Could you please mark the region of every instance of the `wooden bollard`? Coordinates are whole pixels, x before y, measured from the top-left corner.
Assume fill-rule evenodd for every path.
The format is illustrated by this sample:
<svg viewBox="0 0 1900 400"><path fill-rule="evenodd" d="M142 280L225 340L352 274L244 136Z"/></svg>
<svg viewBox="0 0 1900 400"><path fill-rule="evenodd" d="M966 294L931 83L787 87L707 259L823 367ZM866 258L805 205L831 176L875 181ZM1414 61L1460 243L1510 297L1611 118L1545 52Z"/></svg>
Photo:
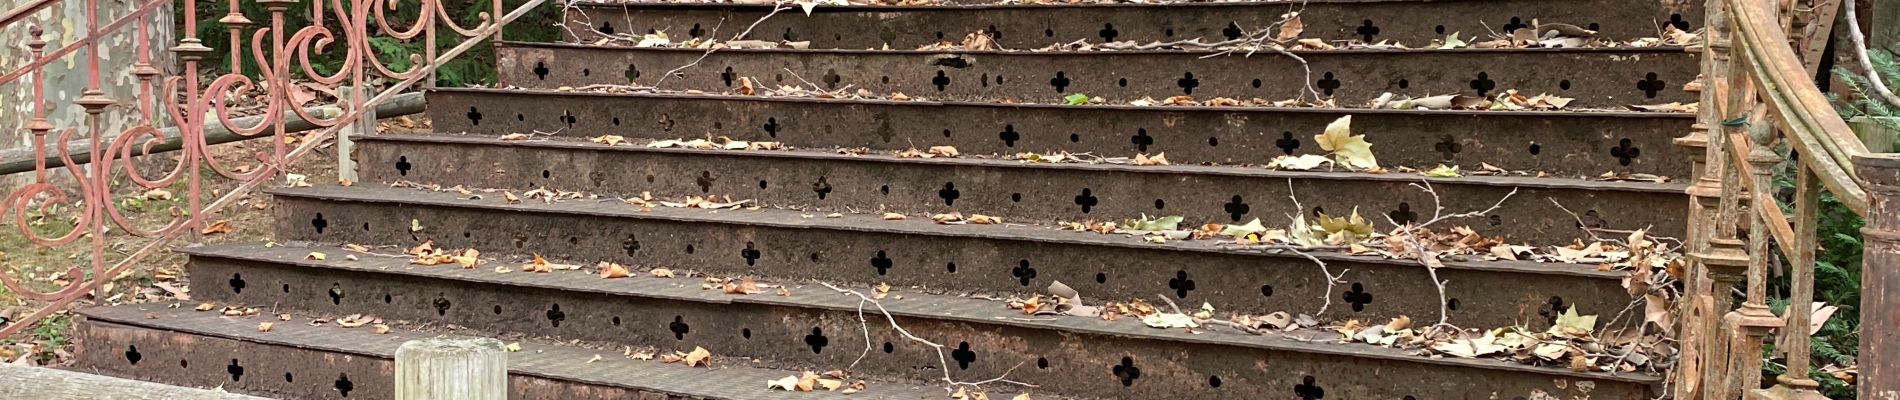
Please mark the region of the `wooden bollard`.
<svg viewBox="0 0 1900 400"><path fill-rule="evenodd" d="M407 341L396 351L395 400L503 400L507 398L507 351L499 340L487 338L433 338Z"/></svg>
<svg viewBox="0 0 1900 400"><path fill-rule="evenodd" d="M1858 397L1862 399L1900 399L1900 338L1892 333L1900 326L1900 154L1872 154L1855 157L1852 161L1869 197L1869 208L1862 233L1864 238L1860 316L1863 331L1871 333L1860 337L1859 349L1860 373L1858 377Z"/></svg>

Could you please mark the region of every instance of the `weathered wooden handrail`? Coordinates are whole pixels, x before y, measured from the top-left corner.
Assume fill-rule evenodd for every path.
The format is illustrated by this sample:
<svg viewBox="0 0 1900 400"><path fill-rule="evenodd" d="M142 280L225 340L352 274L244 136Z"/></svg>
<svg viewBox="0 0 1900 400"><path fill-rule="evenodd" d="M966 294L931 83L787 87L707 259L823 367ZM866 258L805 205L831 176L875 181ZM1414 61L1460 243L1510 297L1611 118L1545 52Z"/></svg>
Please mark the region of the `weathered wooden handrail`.
<svg viewBox="0 0 1900 400"><path fill-rule="evenodd" d="M1769 113L1784 135L1791 140L1790 145L1802 154L1801 162L1817 171L1822 184L1854 212L1863 215L1867 212L1866 193L1854 178L1851 161L1852 156L1867 154L1867 150L1813 81L1804 64L1797 56L1783 27L1779 9L1769 9L1774 0L1726 0L1731 11L1734 45L1752 67L1753 71L1730 71L1748 74L1760 87L1760 97L1769 108Z"/></svg>
<svg viewBox="0 0 1900 400"><path fill-rule="evenodd" d="M1824 399L1810 375L1809 343L1820 192L1825 189L1856 214L1871 217L1869 192L1852 165L1869 152L1813 81L1809 63L1803 63L1788 33L1795 17L1793 0L1709 0L1709 27L1705 33L1702 122L1686 144L1708 146L1692 192L1702 200L1691 211L1693 220L1708 221L1691 230L1691 258L1683 330L1684 366L1676 377L1683 387L1675 393L1678 398L1713 399ZM1778 250L1788 260L1789 306L1778 316L1767 305L1769 266ZM1786 354L1787 367L1772 389L1760 390L1762 352L1768 339L1779 333L1778 350ZM1776 199L1775 174L1789 160L1775 150L1783 144L1794 153L1795 190L1791 218ZM1732 287L1745 284L1745 302L1733 305Z"/></svg>

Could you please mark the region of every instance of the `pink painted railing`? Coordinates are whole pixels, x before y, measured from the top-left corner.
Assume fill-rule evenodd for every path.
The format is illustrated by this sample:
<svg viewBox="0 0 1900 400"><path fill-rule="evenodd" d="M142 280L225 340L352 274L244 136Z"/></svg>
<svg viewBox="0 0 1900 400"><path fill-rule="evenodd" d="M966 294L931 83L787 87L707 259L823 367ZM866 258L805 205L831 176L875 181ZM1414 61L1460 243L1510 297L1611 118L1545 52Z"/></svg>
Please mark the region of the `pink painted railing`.
<svg viewBox="0 0 1900 400"><path fill-rule="evenodd" d="M31 57L24 65L0 73L0 87L26 85L33 94L32 117L26 124L38 162L32 182L6 195L0 203L0 225L9 225L38 246L90 245L91 257L67 266L55 291L37 291L13 271L0 271L0 282L18 296L35 301L37 309L0 329L0 337L9 337L80 299L97 293L110 280L177 238L199 234L209 216L279 177L297 161L368 110L428 78L436 68L485 40L500 38L501 28L546 0L529 0L504 14L502 0L495 0L475 27L458 26L439 0L391 3L387 0L313 0L310 26L286 27L285 12L298 0L253 0L267 8L270 17L261 27L241 14L239 0L230 0L230 12L214 22L229 26L229 70L206 80L213 67L200 64L212 51L198 35L198 1L183 0L182 37L169 49L152 49L148 22L174 7L174 0L137 1L117 19L101 20L99 7L124 3L85 0L87 15L70 44L48 51L39 15L67 0L30 0L0 15L0 32L25 32ZM87 112L82 122L60 124L49 118L48 94L61 91L45 84L46 67L73 57L90 57L87 85L73 103ZM115 198L182 183L189 189L180 195L186 200L169 221L155 227L127 219ZM256 168L233 167L211 156L205 128L215 125L245 136L270 135L275 146L254 158L262 164ZM367 89L366 82L379 76L389 83L336 105L341 113L319 116L292 102L287 89L293 85ZM398 72L377 59L369 43L372 31L397 40L426 39L430 44L415 66ZM144 176L132 158L167 140L159 126L176 126L185 146L159 176ZM102 89L101 82L117 82L123 77L102 76L102 62L129 62L138 88L136 98L111 98ZM71 231L46 233L29 226L28 214L57 208L77 210ZM247 126L234 121L230 96L262 91L263 118ZM114 35L137 35L137 58L123 61L104 58L101 40ZM108 264L107 236L140 238L135 251ZM298 117L320 127L290 147L284 139L286 120ZM158 51L171 51L182 65L178 76L164 76L151 58ZM392 26L387 10L420 6L417 19L408 27ZM329 75L318 73L312 55L342 53L342 65ZM118 131L107 131L101 122L107 112L130 113L137 121ZM236 182L236 188L207 199L205 175ZM92 163L75 162L69 143L89 143ZM438 52L434 39L445 33L461 39L456 45ZM256 80L240 73L246 57L262 67ZM117 181L133 182L135 189L114 189Z"/></svg>

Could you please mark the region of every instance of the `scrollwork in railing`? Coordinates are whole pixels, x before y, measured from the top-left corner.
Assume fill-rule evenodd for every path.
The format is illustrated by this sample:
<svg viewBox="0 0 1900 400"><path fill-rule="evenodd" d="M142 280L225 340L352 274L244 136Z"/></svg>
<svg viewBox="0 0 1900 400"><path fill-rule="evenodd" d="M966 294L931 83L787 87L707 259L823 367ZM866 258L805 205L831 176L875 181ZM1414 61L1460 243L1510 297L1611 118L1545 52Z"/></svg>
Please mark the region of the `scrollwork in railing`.
<svg viewBox="0 0 1900 400"><path fill-rule="evenodd" d="M174 0L141 1L115 20L101 20L98 0L85 0L88 12L78 39L49 52L33 14L66 0L34 0L0 14L0 31L24 28L32 58L16 69L0 74L0 85L27 85L34 97L32 120L27 122L37 161L32 181L0 199L0 226L11 228L38 246L90 245L91 255L83 265L68 266L53 290L37 290L14 271L0 271L0 283L20 297L42 302L35 311L0 328L0 337L8 337L95 291L158 247L205 227L205 218L286 172L287 168L367 110L429 77L434 69L490 37L499 38L501 28L546 0L529 0L502 16L501 0L472 27L457 26L440 0L420 0L414 4L388 0L313 0L310 26L286 27L285 11L298 0L255 0L269 11L269 21L246 35L244 30L253 24L232 1L230 13L218 21L229 28L232 53L228 72L205 81L200 75L213 67L201 64L212 51L198 36L197 0L182 0L184 37L171 49L149 49L147 26L138 24ZM128 99L109 99L102 90L101 38L117 34L128 25L138 25L138 56L128 71L138 79L139 96ZM80 123L49 119L47 95L58 91L44 83L45 66L68 57L91 57L87 86L75 102L88 113ZM171 187L183 183L187 188L169 220L143 227L125 215L114 190L145 190ZM263 163L256 168L232 166L214 156L204 133L214 123L240 136L274 136L269 150L254 157ZM316 85L331 90L348 86L364 91L370 79L388 80L389 85L337 105L340 113L319 116L292 102L287 89L296 84ZM412 67L398 72L377 58L370 43L372 29L398 41L424 37L430 44L423 56L412 57ZM134 160L172 139L184 143L174 162L147 176ZM30 213L46 213L58 207L76 210L70 230L47 232L29 225ZM238 112L230 98L260 94L262 117L248 127L232 117ZM172 51L182 63L181 75L161 78L151 62L152 51ZM132 253L108 263L107 236L146 238ZM136 113L138 122L117 131L106 131L100 122L114 106ZM320 128L289 148L284 139L286 121L297 117ZM204 197L204 169L237 185L212 200ZM341 65L331 74L320 74L312 56L341 52ZM417 16L407 27L394 28L387 10L416 6ZM462 41L438 54L435 44L441 25ZM245 50L262 68L255 79L240 71ZM175 126L180 137L167 137L159 125ZM91 164L74 156L89 151Z"/></svg>

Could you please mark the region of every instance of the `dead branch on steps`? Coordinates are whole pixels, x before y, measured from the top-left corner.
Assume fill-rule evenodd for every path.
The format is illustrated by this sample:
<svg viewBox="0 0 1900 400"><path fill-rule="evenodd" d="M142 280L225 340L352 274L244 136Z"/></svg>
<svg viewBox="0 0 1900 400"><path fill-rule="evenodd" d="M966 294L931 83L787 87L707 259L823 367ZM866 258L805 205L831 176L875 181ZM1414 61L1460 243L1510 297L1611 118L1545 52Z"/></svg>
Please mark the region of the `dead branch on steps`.
<svg viewBox="0 0 1900 400"><path fill-rule="evenodd" d="M1425 267L1439 297L1440 314L1438 322L1430 328L1458 328L1448 323L1448 297L1446 293L1446 281L1440 279L1435 272L1444 265L1437 258L1437 254L1419 241L1417 231L1442 221L1483 216L1499 209L1505 202L1518 193L1519 189L1514 188L1490 207L1482 210L1448 214L1444 213L1445 209L1441 198L1429 180L1411 184L1411 186L1418 188L1431 196L1433 201L1433 214L1430 219L1416 225L1410 223L1400 224L1389 214L1385 216L1388 222L1399 227L1407 246L1414 251L1400 251L1401 255L1411 254Z"/></svg>
<svg viewBox="0 0 1900 400"><path fill-rule="evenodd" d="M864 314L866 304L873 305L888 322L890 327L908 340L929 346L936 352L946 387L946 392L954 392L956 388L963 387L979 388L983 385L994 383L1004 383L1027 387L1040 387L1036 385L1007 379L1008 375L1024 364L1020 362L1000 376L984 380L971 382L959 381L951 376L944 345L916 336L898 324L894 316L879 301L856 290L842 288L826 282L816 282L839 293L857 297L860 301L858 308L858 316L864 330L865 348L858 358L853 361L847 369L853 368L872 351L868 321Z"/></svg>

